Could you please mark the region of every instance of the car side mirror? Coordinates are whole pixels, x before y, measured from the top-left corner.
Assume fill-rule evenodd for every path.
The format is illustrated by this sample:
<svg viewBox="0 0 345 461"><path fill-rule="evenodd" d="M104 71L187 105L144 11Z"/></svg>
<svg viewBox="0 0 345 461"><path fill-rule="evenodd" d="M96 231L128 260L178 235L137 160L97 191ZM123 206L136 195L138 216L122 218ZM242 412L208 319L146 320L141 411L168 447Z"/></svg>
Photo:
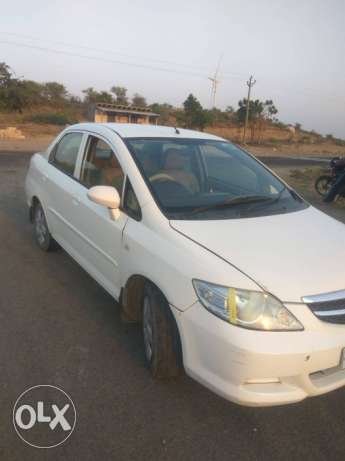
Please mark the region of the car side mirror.
<svg viewBox="0 0 345 461"><path fill-rule="evenodd" d="M119 209L121 201L120 197L116 188L109 186L94 186L88 190L87 195L90 200L100 205L108 208L111 219L116 220L120 215Z"/></svg>

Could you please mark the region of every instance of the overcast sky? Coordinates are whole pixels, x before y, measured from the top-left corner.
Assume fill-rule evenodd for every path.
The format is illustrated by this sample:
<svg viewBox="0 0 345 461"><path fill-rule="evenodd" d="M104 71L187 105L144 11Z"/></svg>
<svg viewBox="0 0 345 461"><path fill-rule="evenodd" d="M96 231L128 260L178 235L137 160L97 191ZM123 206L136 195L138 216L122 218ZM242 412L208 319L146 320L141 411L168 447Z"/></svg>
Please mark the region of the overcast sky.
<svg viewBox="0 0 345 461"><path fill-rule="evenodd" d="M251 73L258 81L253 88L253 98L273 99L279 111L278 118L287 123L300 122L306 128L345 137L345 0L147 0L60 0L56 2L44 0L1 1L0 30L0 62L4 61L12 67L18 76L40 81L62 81L71 93L80 94L82 89L89 87L108 90L113 84L127 86L130 95L136 92L144 95L149 102L167 102L180 106L191 91L206 108L210 106L211 83L207 78L215 72L219 58L223 55L220 65L217 106L221 108L231 105L236 108L239 99L246 96L246 81Z"/></svg>

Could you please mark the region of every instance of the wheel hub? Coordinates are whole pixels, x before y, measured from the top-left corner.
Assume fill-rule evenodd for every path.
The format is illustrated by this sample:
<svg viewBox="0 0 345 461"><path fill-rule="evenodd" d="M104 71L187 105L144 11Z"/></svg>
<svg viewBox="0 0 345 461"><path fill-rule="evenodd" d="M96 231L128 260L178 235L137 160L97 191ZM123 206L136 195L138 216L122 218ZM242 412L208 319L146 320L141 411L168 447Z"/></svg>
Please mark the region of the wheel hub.
<svg viewBox="0 0 345 461"><path fill-rule="evenodd" d="M35 226L37 238L39 243L42 244L45 242L46 237L47 233L47 229L45 219L43 212L41 208L40 208L36 211L35 218Z"/></svg>

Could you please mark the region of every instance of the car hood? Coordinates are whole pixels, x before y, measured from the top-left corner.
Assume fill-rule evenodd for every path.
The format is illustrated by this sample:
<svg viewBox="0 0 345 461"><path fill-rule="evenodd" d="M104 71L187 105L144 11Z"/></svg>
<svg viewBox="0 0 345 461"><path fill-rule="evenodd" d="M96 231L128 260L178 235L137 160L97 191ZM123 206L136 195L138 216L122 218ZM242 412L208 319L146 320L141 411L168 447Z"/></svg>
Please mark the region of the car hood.
<svg viewBox="0 0 345 461"><path fill-rule="evenodd" d="M345 225L339 222L312 207L308 208L301 211L277 215L251 218L207 221L188 221L176 220L169 222L173 228L196 243L203 246L243 272L263 288L285 302L300 302L303 296L330 292L345 289Z"/></svg>

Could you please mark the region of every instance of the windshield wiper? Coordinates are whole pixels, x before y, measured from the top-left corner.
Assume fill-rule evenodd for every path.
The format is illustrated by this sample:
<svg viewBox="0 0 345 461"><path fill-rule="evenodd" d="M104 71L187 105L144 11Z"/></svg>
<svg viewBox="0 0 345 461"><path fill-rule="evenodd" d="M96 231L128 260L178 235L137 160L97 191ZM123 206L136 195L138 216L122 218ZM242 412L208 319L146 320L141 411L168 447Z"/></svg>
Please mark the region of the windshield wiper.
<svg viewBox="0 0 345 461"><path fill-rule="evenodd" d="M279 197L275 198L269 196L257 195L251 195L247 196L242 196L229 199L224 201L194 209L190 214L194 214L210 210L230 207L241 204L249 203L264 202L273 202L280 198Z"/></svg>

